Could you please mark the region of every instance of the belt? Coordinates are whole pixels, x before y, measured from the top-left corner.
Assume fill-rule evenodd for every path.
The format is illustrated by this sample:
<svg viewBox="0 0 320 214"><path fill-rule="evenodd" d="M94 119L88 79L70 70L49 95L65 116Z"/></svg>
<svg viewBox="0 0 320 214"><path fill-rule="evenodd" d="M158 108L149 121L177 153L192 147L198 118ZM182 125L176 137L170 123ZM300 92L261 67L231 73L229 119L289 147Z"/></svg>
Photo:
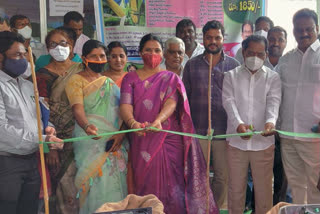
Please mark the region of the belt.
<svg viewBox="0 0 320 214"><path fill-rule="evenodd" d="M24 155L20 155L6 152L2 151L0 151L0 156L4 156L17 158L26 159L31 159L35 157L36 157L36 152L30 154Z"/></svg>

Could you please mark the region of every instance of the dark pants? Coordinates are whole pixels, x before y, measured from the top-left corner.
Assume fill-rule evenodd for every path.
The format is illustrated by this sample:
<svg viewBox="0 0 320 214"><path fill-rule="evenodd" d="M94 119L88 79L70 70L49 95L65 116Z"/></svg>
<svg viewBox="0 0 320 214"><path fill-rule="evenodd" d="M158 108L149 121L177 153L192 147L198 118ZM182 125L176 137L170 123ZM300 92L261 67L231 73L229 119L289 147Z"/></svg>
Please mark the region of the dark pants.
<svg viewBox="0 0 320 214"><path fill-rule="evenodd" d="M40 177L37 166L37 159L35 154L31 157L25 158L6 156L0 156L0 213L11 214L37 214L39 197L40 187L41 182Z"/></svg>

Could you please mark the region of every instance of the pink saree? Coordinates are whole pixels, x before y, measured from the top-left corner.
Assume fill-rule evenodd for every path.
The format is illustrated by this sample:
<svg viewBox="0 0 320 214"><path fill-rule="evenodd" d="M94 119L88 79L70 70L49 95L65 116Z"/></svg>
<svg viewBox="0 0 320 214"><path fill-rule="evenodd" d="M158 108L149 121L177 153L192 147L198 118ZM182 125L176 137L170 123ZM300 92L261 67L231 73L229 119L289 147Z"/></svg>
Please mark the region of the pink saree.
<svg viewBox="0 0 320 214"><path fill-rule="evenodd" d="M183 137L162 132L149 132L144 136L140 137L133 133L130 136L130 151L132 163L135 188L135 194L142 196L149 194L154 194L164 203L165 213L170 214L181 213L205 213L206 209L206 164L198 140L190 137ZM140 122L153 122L160 111L163 105L168 98L176 99L178 104L175 112L162 125L163 129L190 133L194 133L188 101L183 83L177 75L168 71L162 71L141 82L136 72L128 73L123 80L121 90L121 104L129 104L133 105L135 119ZM213 198L212 192L210 192L210 214L220 213Z"/></svg>

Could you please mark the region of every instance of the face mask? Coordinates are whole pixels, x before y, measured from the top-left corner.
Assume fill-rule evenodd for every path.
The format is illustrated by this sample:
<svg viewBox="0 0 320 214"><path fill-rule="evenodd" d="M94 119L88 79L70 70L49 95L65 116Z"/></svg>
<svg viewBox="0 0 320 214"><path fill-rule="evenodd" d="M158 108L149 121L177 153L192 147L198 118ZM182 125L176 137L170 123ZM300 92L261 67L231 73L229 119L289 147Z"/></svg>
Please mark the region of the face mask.
<svg viewBox="0 0 320 214"><path fill-rule="evenodd" d="M49 54L57 61L62 62L60 61L64 61L69 57L70 51L70 50L69 46L65 47L59 45L57 46L53 49L51 49L49 50Z"/></svg>
<svg viewBox="0 0 320 214"><path fill-rule="evenodd" d="M255 71L260 69L263 65L264 64L264 60L263 60L258 57L254 56L255 57L246 57L245 60L245 64L247 68L251 71Z"/></svg>
<svg viewBox="0 0 320 214"><path fill-rule="evenodd" d="M23 27L25 28L19 29L18 28L17 32L22 35L25 39L30 39L32 34L32 29L28 26Z"/></svg>
<svg viewBox="0 0 320 214"><path fill-rule="evenodd" d="M4 70L11 76L15 78L19 76L25 72L28 66L28 61L25 59L10 59L6 58L4 62Z"/></svg>
<svg viewBox="0 0 320 214"><path fill-rule="evenodd" d="M162 59L161 55L157 54L143 54L142 57L143 60L145 65L147 65L152 68L155 68L160 65L160 64L162 60Z"/></svg>
<svg viewBox="0 0 320 214"><path fill-rule="evenodd" d="M254 35L259 35L265 37L267 39L268 32L267 32L263 30L260 30L255 32L254 31Z"/></svg>
<svg viewBox="0 0 320 214"><path fill-rule="evenodd" d="M105 70L105 66L107 62L108 61L88 61L87 59L86 64L90 69L96 73L100 73Z"/></svg>
<svg viewBox="0 0 320 214"><path fill-rule="evenodd" d="M21 73L21 77L26 79L31 76L31 66L30 62L28 62L28 66L26 70L22 75Z"/></svg>

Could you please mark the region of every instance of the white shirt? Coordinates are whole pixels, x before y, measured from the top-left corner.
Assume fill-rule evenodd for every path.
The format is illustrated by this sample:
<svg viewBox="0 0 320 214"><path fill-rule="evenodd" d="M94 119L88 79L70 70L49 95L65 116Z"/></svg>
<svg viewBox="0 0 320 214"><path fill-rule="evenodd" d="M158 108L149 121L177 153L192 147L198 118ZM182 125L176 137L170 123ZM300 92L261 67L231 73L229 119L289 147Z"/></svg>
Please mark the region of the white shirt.
<svg viewBox="0 0 320 214"><path fill-rule="evenodd" d="M264 66L253 75L244 65L242 65L230 71L225 74L223 85L222 99L223 105L228 115L227 132L228 134L235 133L239 124L253 125L255 130L259 131L263 131L266 123L270 122L274 124L276 123L278 116L279 108L281 100L281 81L279 75L270 69ZM239 137L234 137L228 139L230 145L244 151L257 151L266 149L274 144L274 136L265 137L260 135L254 135L250 140L243 140Z"/></svg>
<svg viewBox="0 0 320 214"><path fill-rule="evenodd" d="M298 49L292 50L280 58L278 65L276 66L276 70L279 74L282 82L282 102L280 110L281 130L286 131L302 133L311 133L311 129L314 124L318 124L320 120L320 44L318 38L304 53ZM319 139L295 138L294 139L306 141L320 141ZM283 136L287 138L291 137Z"/></svg>
<svg viewBox="0 0 320 214"><path fill-rule="evenodd" d="M190 58L189 58L187 54L184 54L184 58L182 64L183 69L188 60L194 57L204 53L205 49L204 46L197 42L196 41L197 45Z"/></svg>
<svg viewBox="0 0 320 214"><path fill-rule="evenodd" d="M75 45L74 50L73 52L79 54L77 55L82 56L82 49L84 44L89 40L90 40L90 38L83 34L81 34L77 40Z"/></svg>
<svg viewBox="0 0 320 214"><path fill-rule="evenodd" d="M0 69L0 141L0 151L23 155L30 154L38 150L39 140L38 136L37 121L36 110L33 86L31 82L19 77L16 79L9 76Z"/></svg>

